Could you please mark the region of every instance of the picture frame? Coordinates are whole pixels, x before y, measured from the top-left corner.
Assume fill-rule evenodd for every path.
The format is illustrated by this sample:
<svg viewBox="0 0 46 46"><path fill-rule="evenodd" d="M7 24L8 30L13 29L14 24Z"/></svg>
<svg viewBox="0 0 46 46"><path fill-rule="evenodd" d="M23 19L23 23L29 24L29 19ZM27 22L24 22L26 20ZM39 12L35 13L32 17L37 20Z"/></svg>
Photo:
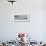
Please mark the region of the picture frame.
<svg viewBox="0 0 46 46"><path fill-rule="evenodd" d="M30 20L30 15L15 15L14 17L14 21L17 22L29 22Z"/></svg>

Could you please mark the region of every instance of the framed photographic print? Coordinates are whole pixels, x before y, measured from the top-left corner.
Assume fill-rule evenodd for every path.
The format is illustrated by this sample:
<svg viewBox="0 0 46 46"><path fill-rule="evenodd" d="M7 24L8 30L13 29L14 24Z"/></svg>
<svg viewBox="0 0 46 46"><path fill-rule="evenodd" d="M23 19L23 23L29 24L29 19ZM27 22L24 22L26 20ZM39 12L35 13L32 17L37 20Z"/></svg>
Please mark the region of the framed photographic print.
<svg viewBox="0 0 46 46"><path fill-rule="evenodd" d="M15 15L14 17L14 21L19 22L29 22L30 20L30 16L28 15Z"/></svg>

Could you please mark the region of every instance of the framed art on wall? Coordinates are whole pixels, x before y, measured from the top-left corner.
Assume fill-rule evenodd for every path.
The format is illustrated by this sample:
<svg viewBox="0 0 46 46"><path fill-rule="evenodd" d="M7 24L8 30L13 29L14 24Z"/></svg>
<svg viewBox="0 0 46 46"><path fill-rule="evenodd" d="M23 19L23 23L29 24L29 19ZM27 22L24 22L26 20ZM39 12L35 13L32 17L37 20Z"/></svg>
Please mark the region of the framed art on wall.
<svg viewBox="0 0 46 46"><path fill-rule="evenodd" d="M14 18L15 21L18 22L29 22L30 20L30 16L28 15L15 15Z"/></svg>

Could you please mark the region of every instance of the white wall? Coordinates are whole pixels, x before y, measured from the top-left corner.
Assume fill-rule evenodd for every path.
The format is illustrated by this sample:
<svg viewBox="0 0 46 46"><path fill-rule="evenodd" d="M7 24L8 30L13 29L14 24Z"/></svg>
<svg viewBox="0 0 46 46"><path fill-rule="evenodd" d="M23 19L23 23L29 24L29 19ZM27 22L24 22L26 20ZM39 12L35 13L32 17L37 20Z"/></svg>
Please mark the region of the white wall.
<svg viewBox="0 0 46 46"><path fill-rule="evenodd" d="M38 41L42 40L46 40L46 35L45 37L46 33L46 15L45 10L46 12L45 4L46 6L45 1L46 0L31 0L33 1L29 0L17 0L16 3L15 2L13 6L12 4L7 2L7 0L0 0L0 40L8 40L15 39L17 37L17 33L20 32L26 32L30 34L31 34L32 39L38 40ZM14 18L13 18L15 14L24 14L31 15L31 21L29 22L14 22Z"/></svg>

